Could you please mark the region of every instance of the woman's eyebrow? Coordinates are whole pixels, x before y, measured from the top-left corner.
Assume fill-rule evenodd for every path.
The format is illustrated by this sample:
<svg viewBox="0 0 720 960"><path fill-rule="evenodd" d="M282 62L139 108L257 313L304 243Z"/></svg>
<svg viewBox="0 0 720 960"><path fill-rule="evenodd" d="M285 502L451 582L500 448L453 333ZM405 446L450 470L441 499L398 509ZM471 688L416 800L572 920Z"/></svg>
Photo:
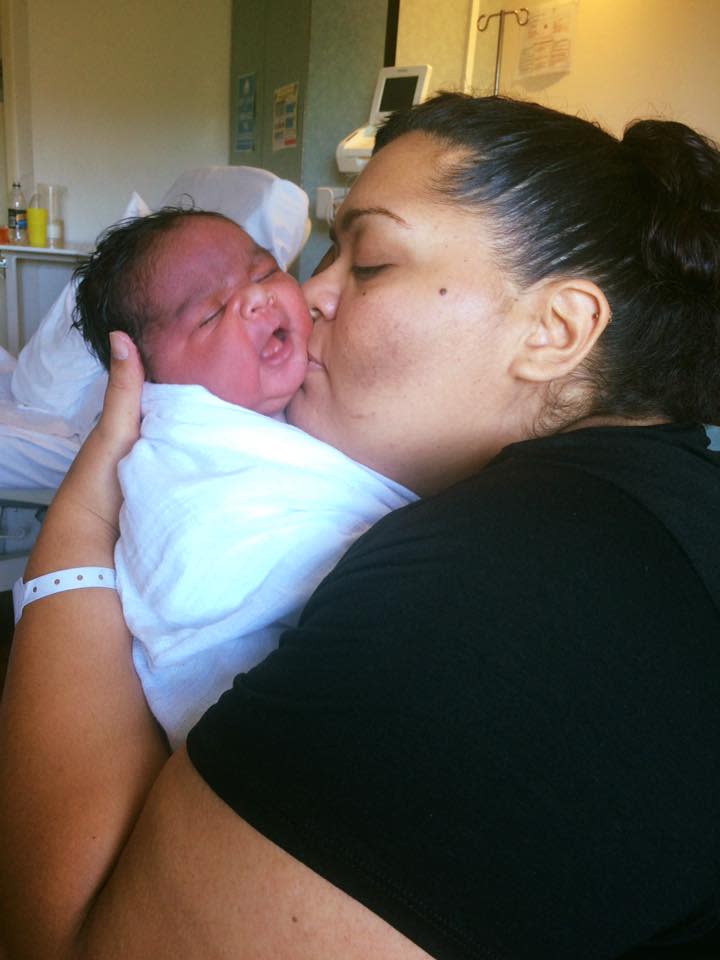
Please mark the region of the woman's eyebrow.
<svg viewBox="0 0 720 960"><path fill-rule="evenodd" d="M352 208L344 212L338 224L339 232L344 232L348 230L355 221L364 216L373 216L377 215L387 217L404 227L409 227L409 225L403 218L384 207L371 207L369 208Z"/></svg>

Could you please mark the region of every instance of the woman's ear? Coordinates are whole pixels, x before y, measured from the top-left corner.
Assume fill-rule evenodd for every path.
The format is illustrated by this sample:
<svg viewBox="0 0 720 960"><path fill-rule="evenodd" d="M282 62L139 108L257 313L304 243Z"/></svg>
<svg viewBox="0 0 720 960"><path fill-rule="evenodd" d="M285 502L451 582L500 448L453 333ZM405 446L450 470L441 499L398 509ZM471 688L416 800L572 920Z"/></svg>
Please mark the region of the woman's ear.
<svg viewBox="0 0 720 960"><path fill-rule="evenodd" d="M590 281L570 278L546 282L527 292L528 330L513 361L512 372L521 379L537 382L547 382L568 375L584 360L612 319L612 314L607 300L599 287Z"/></svg>

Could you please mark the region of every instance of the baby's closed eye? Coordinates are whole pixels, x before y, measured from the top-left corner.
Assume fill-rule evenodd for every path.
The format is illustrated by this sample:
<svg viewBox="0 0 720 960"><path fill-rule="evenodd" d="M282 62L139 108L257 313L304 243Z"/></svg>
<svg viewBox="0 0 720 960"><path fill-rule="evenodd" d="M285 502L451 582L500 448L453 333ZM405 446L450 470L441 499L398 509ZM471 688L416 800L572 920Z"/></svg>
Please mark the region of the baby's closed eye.
<svg viewBox="0 0 720 960"><path fill-rule="evenodd" d="M216 319L221 315L224 309L224 305L223 305L210 314L203 317L198 324L198 328L201 328L209 324Z"/></svg>

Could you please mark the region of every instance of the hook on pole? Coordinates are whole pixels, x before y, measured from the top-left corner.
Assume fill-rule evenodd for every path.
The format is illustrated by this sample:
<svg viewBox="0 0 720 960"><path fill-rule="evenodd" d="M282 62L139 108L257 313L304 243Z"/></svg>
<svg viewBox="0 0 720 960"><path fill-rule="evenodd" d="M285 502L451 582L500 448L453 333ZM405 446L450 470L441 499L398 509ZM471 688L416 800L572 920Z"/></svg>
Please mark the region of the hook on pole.
<svg viewBox="0 0 720 960"><path fill-rule="evenodd" d="M479 32L484 32L493 18L499 18L497 43L495 65L495 77L493 94L497 95L499 92L505 18L509 15L514 15L518 26L524 26L528 23L529 17L529 12L527 8L522 8L510 10L501 10L489 15L485 14L480 15L477 21L477 28Z"/></svg>

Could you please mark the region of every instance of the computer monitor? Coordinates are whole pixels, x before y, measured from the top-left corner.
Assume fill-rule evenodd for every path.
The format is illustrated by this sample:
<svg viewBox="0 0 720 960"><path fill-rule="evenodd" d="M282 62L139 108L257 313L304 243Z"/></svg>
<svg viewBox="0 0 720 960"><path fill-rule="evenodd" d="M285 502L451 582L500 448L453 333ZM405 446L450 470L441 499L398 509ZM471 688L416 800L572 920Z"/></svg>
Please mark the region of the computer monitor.
<svg viewBox="0 0 720 960"><path fill-rule="evenodd" d="M377 80L369 118L366 125L355 130L341 141L336 150L336 159L339 170L343 173L358 174L368 162L374 145L377 129L393 111L405 109L424 100L428 88L432 69L428 64L404 67L386 67L381 69Z"/></svg>
<svg viewBox="0 0 720 960"><path fill-rule="evenodd" d="M385 67L380 70L376 84L368 124L378 126L394 111L408 108L414 104L422 102L427 91L431 70L429 64L404 67Z"/></svg>

